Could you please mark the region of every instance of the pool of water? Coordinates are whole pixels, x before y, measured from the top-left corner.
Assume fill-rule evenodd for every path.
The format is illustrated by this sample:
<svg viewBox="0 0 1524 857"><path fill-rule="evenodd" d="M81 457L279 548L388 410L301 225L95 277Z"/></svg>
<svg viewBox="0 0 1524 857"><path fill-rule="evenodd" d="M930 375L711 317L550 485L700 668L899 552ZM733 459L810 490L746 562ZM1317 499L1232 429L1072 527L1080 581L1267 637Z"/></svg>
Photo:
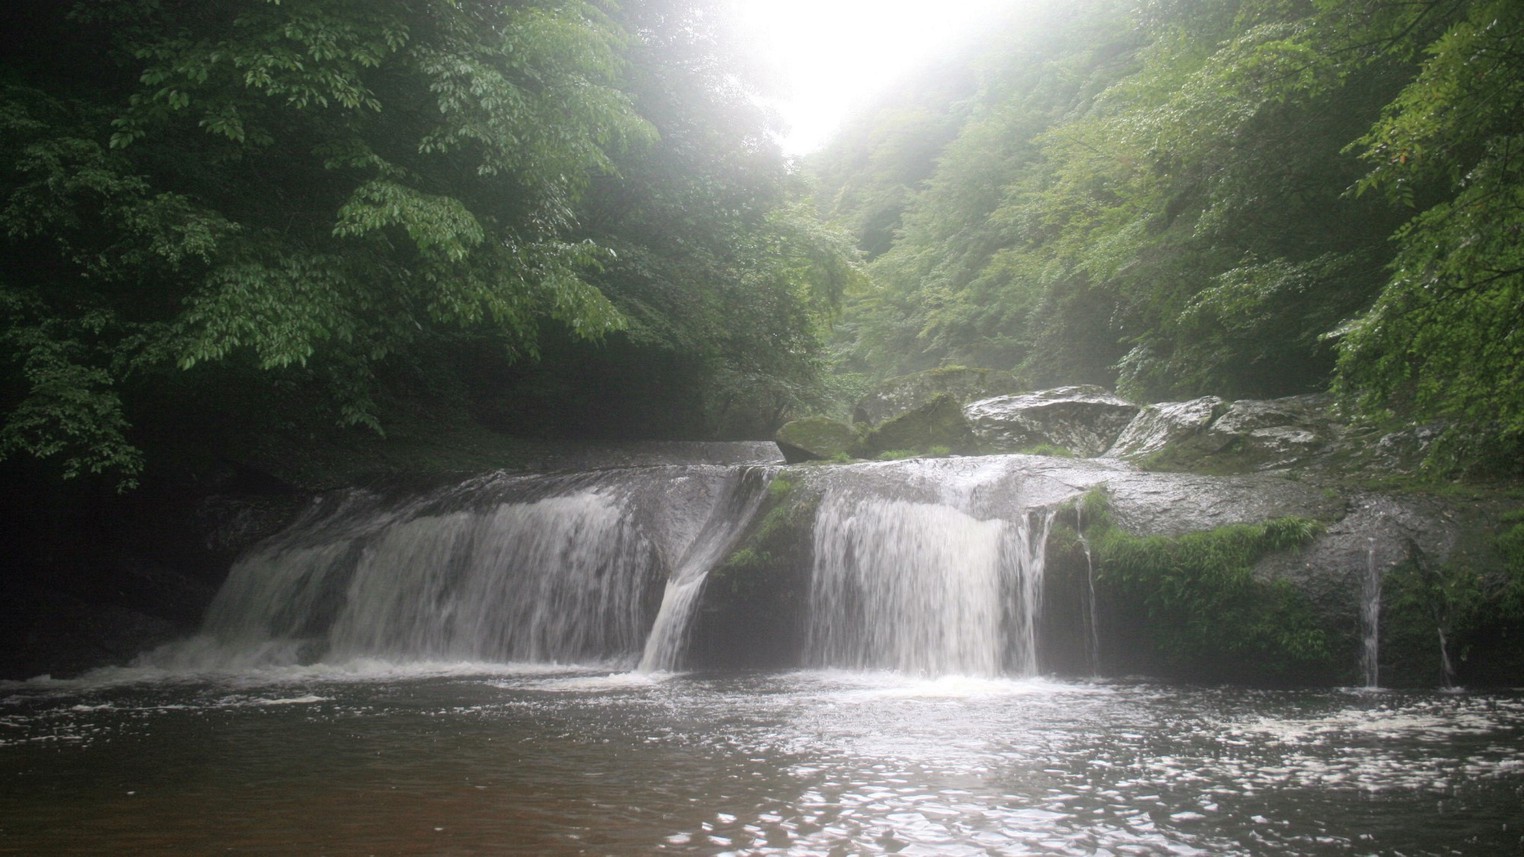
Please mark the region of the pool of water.
<svg viewBox="0 0 1524 857"><path fill-rule="evenodd" d="M594 669L436 665L403 668L371 663L195 678L139 672L106 672L78 681L0 684L0 853L35 854L907 854L1524 854L1524 693L1290 692L1174 687L1148 683L904 678L896 675L825 672L649 676Z"/></svg>

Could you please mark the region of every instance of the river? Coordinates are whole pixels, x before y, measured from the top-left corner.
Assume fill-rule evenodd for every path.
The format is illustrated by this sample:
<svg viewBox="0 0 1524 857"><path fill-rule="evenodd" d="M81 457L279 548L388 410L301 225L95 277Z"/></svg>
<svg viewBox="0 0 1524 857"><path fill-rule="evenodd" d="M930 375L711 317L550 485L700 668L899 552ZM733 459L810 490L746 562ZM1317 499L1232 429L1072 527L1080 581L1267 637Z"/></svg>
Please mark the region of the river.
<svg viewBox="0 0 1524 857"><path fill-rule="evenodd" d="M139 669L101 671L73 681L38 680L0 685L0 854L903 854L1263 854L1524 854L1524 692L1457 693L1342 690L1273 691L1172 686L1144 682L942 677L927 680L874 672L630 673L606 668L359 662L194 675Z"/></svg>

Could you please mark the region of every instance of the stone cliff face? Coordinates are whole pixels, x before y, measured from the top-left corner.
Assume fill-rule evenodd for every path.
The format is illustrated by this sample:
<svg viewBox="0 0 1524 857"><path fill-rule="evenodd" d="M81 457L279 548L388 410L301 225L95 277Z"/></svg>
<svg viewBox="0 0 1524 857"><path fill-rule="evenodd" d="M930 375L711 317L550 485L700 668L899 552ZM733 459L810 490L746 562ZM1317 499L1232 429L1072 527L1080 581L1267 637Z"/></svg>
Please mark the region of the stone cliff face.
<svg viewBox="0 0 1524 857"><path fill-rule="evenodd" d="M1190 679L1280 683L1362 683L1358 655L1366 645L1378 645L1382 685L1515 684L1524 678L1524 522L1516 492L1496 485L1426 491L1416 485L1378 490L1410 473L1423 449L1423 431L1384 435L1342 423L1327 396L1301 396L1269 401L1203 399L1136 406L1098 388L1072 387L1018 394L977 389L963 371L954 390L938 391L930 378L899 382L869 402L900 401L889 419L902 425L961 396L964 421L922 420L923 437L900 432L900 448L945 455L972 434L979 455L894 462L795 466L782 471L802 509L852 481L873 484L886 496L917 498L922 482L943 485L935 499L977 519L1013 521L1034 513L1053 514L1041 615L1044 670L1066 673L1142 673ZM746 564L721 567L720 579L774 575L781 581L809 577L808 539L768 533L769 542L794 549L745 552ZM716 597L707 607L708 635L751 608ZM967 497L945 490L974 471L988 475ZM855 436L872 438L882 427L859 422ZM796 520L809 518L797 509L774 514Z"/></svg>
<svg viewBox="0 0 1524 857"><path fill-rule="evenodd" d="M1334 489L1276 474L1211 475L1149 472L1119 460L1007 455L782 467L775 479L783 486L741 547L712 573L693 634L693 667L789 667L808 661L809 615L823 521L817 511L823 503L857 503L856 528L891 507L910 517L926 506L945 507L970 520L1018 525L1048 517L1046 555L1037 610L1039 671L1073 676L1146 674L1177 679L1273 684L1358 684L1365 579L1373 573L1388 583L1381 614L1386 643L1382 657L1383 686L1517 683L1524 623L1508 604L1524 591L1517 569L1510 569L1496 544L1513 508L1505 497L1450 498ZM1440 634L1448 638L1449 653L1440 652ZM930 529L915 538L937 539Z"/></svg>
<svg viewBox="0 0 1524 857"><path fill-rule="evenodd" d="M980 388L978 374L960 373L954 393L923 387L878 405L884 422L851 426L812 424L789 436L800 450L818 443L833 460L773 465L766 498L735 548L708 574L688 635L686 668L781 668L834 665L844 651L855 665L910 663L898 641L955 639L960 652L939 663L962 664L965 651L991 645L997 655L977 668L1062 675L1148 675L1183 680L1283 684L1362 684L1374 673L1382 686L1515 685L1524 680L1524 518L1515 488L1453 485L1441 491L1380 487L1412 462L1422 436L1376 436L1339 423L1324 397L1228 402L1213 398L1139 406L1092 387L1021 393ZM133 516L110 523L111 537L44 552L22 557L42 572L5 581L9 619L0 677L20 678L124 662L142 649L193 630L236 554L280 529L308 499L300 490L232 484L194 495L139 498ZM663 450L658 454L556 458L541 471L637 469L709 452ZM29 527L89 532L94 519L86 507L73 522L29 518L25 498L10 497L11 518ZM708 467L730 467L769 459L750 447ZM670 502L656 501L640 515L678 515ZM898 647L902 661L878 660L873 646ZM1376 645L1375 673L1361 664L1362 651ZM895 461L850 460L887 451ZM977 598L952 586L984 587ZM991 639L967 639L974 626Z"/></svg>

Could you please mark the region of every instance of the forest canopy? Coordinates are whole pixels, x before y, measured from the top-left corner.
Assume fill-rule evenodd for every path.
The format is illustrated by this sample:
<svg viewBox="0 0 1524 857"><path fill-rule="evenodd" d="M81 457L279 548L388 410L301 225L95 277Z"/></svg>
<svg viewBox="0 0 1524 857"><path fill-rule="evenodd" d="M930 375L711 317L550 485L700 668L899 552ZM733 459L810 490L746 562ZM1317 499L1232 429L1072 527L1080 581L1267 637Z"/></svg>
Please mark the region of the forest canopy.
<svg viewBox="0 0 1524 857"><path fill-rule="evenodd" d="M0 458L46 459L64 475L97 474L132 485L154 444L187 439L211 448L226 438L340 423L380 431L408 409L462 415L511 431L699 437L754 433L819 395L823 324L854 271L852 249L818 223L753 99L716 1L667 0L619 5L588 0L217 0L93 0L74 4L21 0L0 12L5 48L0 84Z"/></svg>
<svg viewBox="0 0 1524 857"><path fill-rule="evenodd" d="M782 153L758 92L765 88L721 0L96 0L74 3L17 0L0 12L0 460L130 486L159 457L218 456L253 439L270 447L334 429L382 434L401 424L463 422L530 437L764 438L784 419L825 409L861 381L954 364L1013 369L1026 387L1098 382L1138 401L1333 391L1354 416L1445 427L1437 464L1515 450L1524 436L1524 7L1507 0L1106 0L1037 4L882 99L798 170Z"/></svg>
<svg viewBox="0 0 1524 857"><path fill-rule="evenodd" d="M873 289L848 304L837 339L845 368L877 378L953 363L1014 369L1028 387L1084 382L1104 384L1142 402L1200 396L1265 397L1334 389L1353 412L1375 421L1436 421L1448 428L1437 462L1517 447L1524 431L1524 79L1524 4L1502 0L1089 0L1047 6L1042 17L993 34L955 70L942 69L869 110L814 161L820 210L853 233L869 257Z"/></svg>

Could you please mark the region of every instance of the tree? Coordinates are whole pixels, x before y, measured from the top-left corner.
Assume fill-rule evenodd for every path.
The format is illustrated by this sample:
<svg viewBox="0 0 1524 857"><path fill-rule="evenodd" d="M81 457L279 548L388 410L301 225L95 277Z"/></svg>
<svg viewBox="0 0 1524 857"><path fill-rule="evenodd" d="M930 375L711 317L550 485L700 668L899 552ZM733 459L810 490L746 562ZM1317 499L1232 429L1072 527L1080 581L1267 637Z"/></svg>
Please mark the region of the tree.
<svg viewBox="0 0 1524 857"><path fill-rule="evenodd" d="M623 33L598 4L581 0L535 0L498 4L338 0L141 3L117 0L58 9L39 3L14 4L6 12L31 35L0 81L0 179L0 338L5 344L0 458L21 453L60 460L64 474L112 473L129 485L145 464L131 431L131 389L196 379L201 390L216 389L218 374L257 368L267 379L318 385L342 421L379 427L375 401L378 368L454 330L516 353L533 353L542 324L552 319L580 337L597 339L625 323L611 303L585 279L608 253L573 236L572 209L593 175L610 170L617 151L653 136L621 89Z"/></svg>
<svg viewBox="0 0 1524 857"><path fill-rule="evenodd" d="M1474 457L1489 438L1514 447L1524 438L1524 214L1524 7L1505 0L1483 0L1471 3L1377 4L1386 31L1401 35L1367 42L1387 50L1424 50L1422 68L1353 147L1369 167L1355 192L1379 191L1417 213L1393 235L1397 251L1389 267L1390 277L1375 305L1340 330L1339 387L1366 413L1443 420L1451 424L1449 459ZM1422 24L1443 26L1439 36L1424 42ZM1352 3L1338 3L1330 11L1347 13Z"/></svg>
<svg viewBox="0 0 1524 857"><path fill-rule="evenodd" d="M1524 433L1524 337L1515 329L1524 307L1520 169L1522 137L1521 6L1501 0L1314 0L1154 0L1140 4L1098 2L1082 15L1055 11L1042 27L1009 39L976 61L983 77L956 137L941 150L935 171L904 202L899 235L871 266L876 289L849 309L851 367L889 374L952 362L1012 367L1028 385L1105 382L1138 399L1273 396L1338 388L1364 416L1446 421L1463 455L1484 437L1514 445ZM838 215L848 222L871 215L870 201ZM872 151L853 156L870 171ZM850 173L832 186L866 181ZM845 151L822 159L833 170Z"/></svg>

